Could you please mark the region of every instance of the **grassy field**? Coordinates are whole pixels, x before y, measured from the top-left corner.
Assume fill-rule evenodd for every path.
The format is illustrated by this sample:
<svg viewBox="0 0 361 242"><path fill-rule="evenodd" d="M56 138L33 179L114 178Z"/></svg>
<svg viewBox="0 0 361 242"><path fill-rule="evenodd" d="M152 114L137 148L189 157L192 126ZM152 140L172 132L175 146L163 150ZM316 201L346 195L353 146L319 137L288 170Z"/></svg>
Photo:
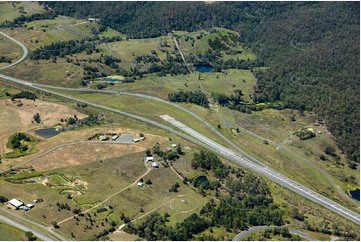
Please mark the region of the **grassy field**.
<svg viewBox="0 0 361 242"><path fill-rule="evenodd" d="M0 56L3 56L11 59L11 62L15 62L13 61L16 60L21 57L22 52L21 47L14 43L14 42L3 36L0 36ZM8 65L10 63L5 62L1 62L0 65L0 67Z"/></svg>
<svg viewBox="0 0 361 242"><path fill-rule="evenodd" d="M109 86L108 89L113 90L125 91L145 94L159 97L164 99L168 99L168 94L181 90L188 91L193 91L200 90L197 78L194 74L187 74L189 75L169 76L159 77L154 75L150 75L133 83L124 83L114 84L114 86ZM227 70L220 73L202 73L201 78L202 86L207 93L218 92L223 93L228 95L233 94L235 90L239 89L243 91L245 100L249 101L249 94L251 94L256 81L255 77L247 70L238 70L230 69L232 70Z"/></svg>
<svg viewBox="0 0 361 242"><path fill-rule="evenodd" d="M17 241L21 240L22 241L26 241L27 239L25 235L25 232L17 228L2 222L0 224L0 241Z"/></svg>
<svg viewBox="0 0 361 242"><path fill-rule="evenodd" d="M41 5L40 5L36 2L0 2L0 23L6 21L6 20L11 21L16 18L21 16L21 14L25 15L29 15L37 13L45 12L45 11ZM22 13L18 10L22 8L23 8L24 12Z"/></svg>

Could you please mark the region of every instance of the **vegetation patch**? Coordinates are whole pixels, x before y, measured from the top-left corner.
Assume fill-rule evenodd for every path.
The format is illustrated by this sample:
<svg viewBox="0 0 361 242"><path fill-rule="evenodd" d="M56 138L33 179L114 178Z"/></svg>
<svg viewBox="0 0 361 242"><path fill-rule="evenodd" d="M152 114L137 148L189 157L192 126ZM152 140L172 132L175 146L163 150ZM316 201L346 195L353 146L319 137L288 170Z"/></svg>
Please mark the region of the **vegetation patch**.
<svg viewBox="0 0 361 242"><path fill-rule="evenodd" d="M4 158L15 158L38 152L36 148L35 150L35 147L39 142L40 141L24 133L17 133L11 136L10 135L7 145L8 149L9 148L14 150L3 155Z"/></svg>

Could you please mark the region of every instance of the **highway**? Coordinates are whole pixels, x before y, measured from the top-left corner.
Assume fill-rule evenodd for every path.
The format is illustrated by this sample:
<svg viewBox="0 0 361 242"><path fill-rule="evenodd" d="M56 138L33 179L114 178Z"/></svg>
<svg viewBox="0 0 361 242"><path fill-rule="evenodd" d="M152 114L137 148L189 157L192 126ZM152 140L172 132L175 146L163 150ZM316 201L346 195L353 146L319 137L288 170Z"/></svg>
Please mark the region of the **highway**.
<svg viewBox="0 0 361 242"><path fill-rule="evenodd" d="M4 216L0 215L0 221L4 222L17 228L26 232L30 231L37 237L42 240L46 241L50 241L54 240L26 226L19 223Z"/></svg>
<svg viewBox="0 0 361 242"><path fill-rule="evenodd" d="M196 131L187 126L180 122L172 118L165 119L175 126L184 131L191 136L202 142L210 147L219 154L239 164L264 176L286 188L325 207L358 224L360 224L360 216L356 213L323 196L315 192L304 186L299 184L283 175L275 171L269 167L264 165L262 166L258 165L244 157L204 136Z"/></svg>
<svg viewBox="0 0 361 242"><path fill-rule="evenodd" d="M1 212L7 216L1 215L0 216L0 220L18 228L25 231L29 231L33 232L34 235L43 240L48 241L59 240L64 241L68 241L68 239L62 236L57 232L53 231L51 227L47 227L40 224L31 220L24 218L24 217L9 211L9 209L5 208L0 208L0 212ZM52 235L48 236L41 233L41 230L46 231ZM34 225L30 228L29 226L30 224ZM36 225L37 229L32 228ZM19 219L16 221L13 218Z"/></svg>
<svg viewBox="0 0 361 242"><path fill-rule="evenodd" d="M231 150L223 146L204 136L174 119L166 120L184 132L181 132L170 127L145 118L141 116L129 113L94 103L89 102L76 98L45 89L45 87L50 88L54 86L50 86L35 84L22 80L1 74L0 73L0 78L22 85L34 88L43 92L52 94L78 102L83 103L106 110L117 113L145 122L169 131L215 152L237 163L262 175L300 195L313 201L337 213L355 223L360 224L360 216L356 213L317 193L304 186L301 185L279 173L273 170L268 166L259 164L246 157ZM21 43L16 41L19 45L23 46ZM134 94L138 96L143 94ZM188 135L183 134L185 131ZM213 130L215 128L209 127Z"/></svg>

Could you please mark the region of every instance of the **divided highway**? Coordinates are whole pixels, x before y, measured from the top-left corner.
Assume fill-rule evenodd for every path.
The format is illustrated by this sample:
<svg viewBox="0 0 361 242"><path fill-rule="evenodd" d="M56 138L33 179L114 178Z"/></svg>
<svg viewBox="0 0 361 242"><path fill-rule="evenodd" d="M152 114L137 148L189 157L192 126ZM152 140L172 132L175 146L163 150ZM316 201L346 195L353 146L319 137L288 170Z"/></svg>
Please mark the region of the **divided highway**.
<svg viewBox="0 0 361 242"><path fill-rule="evenodd" d="M0 73L0 78L22 85L23 85L48 93L72 100L78 102L83 103L106 110L124 115L153 125L169 131L204 147L216 152L221 155L268 178L298 194L335 212L355 223L360 224L360 215L315 192L306 187L301 185L279 173L273 170L266 165L257 163L247 155L247 157L241 155L219 144L188 127L173 118L169 118L166 120L184 132L182 132L180 132L166 125L158 123L140 116L129 113L94 103L89 102L49 90L44 88L54 88L68 90L72 90L67 88L60 88L51 86L35 84L22 80L1 74ZM214 131L220 133L198 116L201 120L200 120ZM13 40L26 49L26 47L19 42L1 32L0 33ZM142 97L147 95L138 94L134 94L134 96ZM169 102L163 100L161 101L173 106L176 104L169 104ZM228 144L230 141L224 137ZM152 97L155 101L158 98ZM191 113L188 109L186 112ZM148 96L142 98L150 98ZM237 146L237 150L241 150ZM192 113L191 115L195 117ZM233 142L232 145L234 147Z"/></svg>

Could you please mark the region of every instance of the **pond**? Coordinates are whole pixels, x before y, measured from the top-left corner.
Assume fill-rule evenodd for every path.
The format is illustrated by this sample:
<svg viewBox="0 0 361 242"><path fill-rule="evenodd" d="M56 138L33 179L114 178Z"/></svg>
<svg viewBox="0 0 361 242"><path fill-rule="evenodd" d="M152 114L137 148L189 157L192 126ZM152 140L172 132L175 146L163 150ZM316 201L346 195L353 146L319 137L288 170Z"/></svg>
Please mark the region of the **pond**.
<svg viewBox="0 0 361 242"><path fill-rule="evenodd" d="M352 197L353 198L359 201L360 201L360 189L354 189L356 190L350 191L350 193Z"/></svg>
<svg viewBox="0 0 361 242"><path fill-rule="evenodd" d="M194 66L196 69L196 71L201 72L212 72L213 68L210 64L205 64L203 65L194 65Z"/></svg>
<svg viewBox="0 0 361 242"><path fill-rule="evenodd" d="M55 136L61 132L58 131L54 128L46 128L44 129L35 130L35 134L36 134L42 137L43 138L50 138Z"/></svg>
<svg viewBox="0 0 361 242"><path fill-rule="evenodd" d="M195 180L195 182L200 183L204 183L209 181L206 176L198 176Z"/></svg>

